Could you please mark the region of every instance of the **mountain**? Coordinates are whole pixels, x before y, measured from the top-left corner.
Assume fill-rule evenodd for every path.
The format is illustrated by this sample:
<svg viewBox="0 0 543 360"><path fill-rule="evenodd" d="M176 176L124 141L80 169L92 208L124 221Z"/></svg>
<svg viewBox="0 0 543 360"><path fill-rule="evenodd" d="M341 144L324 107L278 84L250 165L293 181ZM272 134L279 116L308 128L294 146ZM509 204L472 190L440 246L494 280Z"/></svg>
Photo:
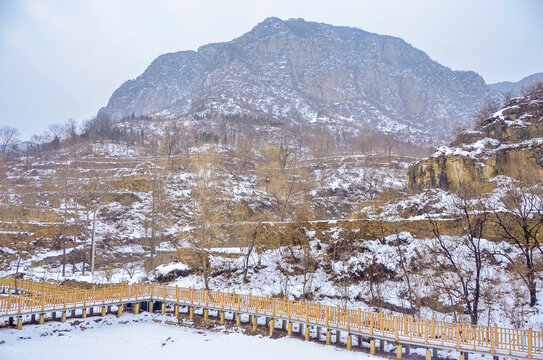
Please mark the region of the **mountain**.
<svg viewBox="0 0 543 360"><path fill-rule="evenodd" d="M536 73L528 76L524 78L517 82L511 82L505 81L492 84L489 84L489 88L493 90L504 94L509 93L513 93L514 95L518 95L522 89L528 87L533 84L539 81L543 81L543 73L539 72L541 73Z"/></svg>
<svg viewBox="0 0 543 360"><path fill-rule="evenodd" d="M379 132L401 134L414 141L432 140L436 137L446 138L454 127L471 124L472 114L485 99L502 97L498 93L491 91L480 75L470 71L454 71L439 64L422 51L415 48L399 38L374 34L355 28L335 26L298 19L283 20L276 18L268 18L240 37L228 42L204 45L196 51L183 51L161 55L151 63L142 75L121 85L112 95L106 107L99 111L98 116L119 120L132 116L213 118L222 121L236 116L261 117L287 122L309 124L320 122L333 126L341 126L360 131L375 130Z"/></svg>

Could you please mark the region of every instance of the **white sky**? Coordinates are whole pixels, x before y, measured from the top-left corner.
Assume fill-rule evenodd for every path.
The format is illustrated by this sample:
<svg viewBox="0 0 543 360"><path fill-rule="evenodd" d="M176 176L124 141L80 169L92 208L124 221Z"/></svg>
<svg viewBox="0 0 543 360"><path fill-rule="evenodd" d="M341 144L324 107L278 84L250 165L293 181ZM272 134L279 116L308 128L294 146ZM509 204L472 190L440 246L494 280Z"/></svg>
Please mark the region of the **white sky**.
<svg viewBox="0 0 543 360"><path fill-rule="evenodd" d="M357 0L310 1L306 0L178 0L112 0L0 0L0 126L9 125L19 128L23 138L44 131L49 124L74 118L80 122L95 115L100 107L105 106L112 92L125 81L141 74L152 60L163 53L197 48L211 42L227 41L243 34L267 17L274 16L284 19L301 17L307 20L357 27L367 31L401 37L442 64L458 70L475 70L488 82L517 81L530 74L543 71L543 1L535 0Z"/></svg>

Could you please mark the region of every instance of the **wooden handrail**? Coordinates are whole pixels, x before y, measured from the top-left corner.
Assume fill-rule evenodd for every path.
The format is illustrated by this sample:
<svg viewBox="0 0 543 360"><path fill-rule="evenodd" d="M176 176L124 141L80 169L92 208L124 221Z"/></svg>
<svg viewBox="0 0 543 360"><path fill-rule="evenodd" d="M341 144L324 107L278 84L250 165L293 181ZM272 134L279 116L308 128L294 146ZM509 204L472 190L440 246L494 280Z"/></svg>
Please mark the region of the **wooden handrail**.
<svg viewBox="0 0 543 360"><path fill-rule="evenodd" d="M0 316L13 316L50 311L116 304L124 302L148 301L156 299L181 305L208 307L219 310L250 313L262 316L270 316L303 322L308 324L384 338L393 341L467 351L473 351L497 355L507 355L522 358L543 358L543 331L503 328L496 326L476 325L421 319L406 316L371 312L325 305L319 303L255 296L200 289L184 288L173 286L155 286L155 284L118 284L100 288L84 289L77 289L25 280L18 280L18 287L28 292L18 295L9 294L0 298ZM13 279L0 279L0 286L13 287Z"/></svg>

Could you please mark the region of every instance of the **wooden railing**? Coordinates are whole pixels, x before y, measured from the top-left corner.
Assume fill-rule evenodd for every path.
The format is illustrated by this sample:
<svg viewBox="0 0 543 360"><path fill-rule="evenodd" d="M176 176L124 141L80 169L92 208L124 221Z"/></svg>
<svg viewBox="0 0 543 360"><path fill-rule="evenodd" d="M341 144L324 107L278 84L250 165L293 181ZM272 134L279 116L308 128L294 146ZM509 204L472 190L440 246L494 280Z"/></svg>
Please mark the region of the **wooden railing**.
<svg viewBox="0 0 543 360"><path fill-rule="evenodd" d="M351 309L311 302L289 300L284 298L273 298L222 292L152 284L120 284L86 290L64 289L57 286L45 287L40 283L25 282L25 290L38 289L28 294L2 296L0 300L0 316L13 316L51 311L59 311L78 308L144 301L159 301L183 305L281 318L372 337L403 343L473 352L477 352L523 358L543 358L543 331L526 330L421 319L406 316L369 312L358 309Z"/></svg>
<svg viewBox="0 0 543 360"><path fill-rule="evenodd" d="M16 289L21 290L25 292L50 293L55 292L61 290L75 290L75 288L69 287L64 285L48 283L44 282L39 282L28 280L19 279L15 280L13 277L6 277L0 279L0 288Z"/></svg>

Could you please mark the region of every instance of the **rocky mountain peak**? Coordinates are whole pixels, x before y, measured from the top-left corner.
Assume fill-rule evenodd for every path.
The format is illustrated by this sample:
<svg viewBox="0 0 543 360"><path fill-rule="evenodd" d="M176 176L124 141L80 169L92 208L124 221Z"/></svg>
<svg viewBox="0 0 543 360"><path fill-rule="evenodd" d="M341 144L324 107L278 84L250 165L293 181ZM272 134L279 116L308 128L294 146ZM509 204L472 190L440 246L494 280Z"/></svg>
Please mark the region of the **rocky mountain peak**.
<svg viewBox="0 0 543 360"><path fill-rule="evenodd" d="M356 28L335 26L298 19L283 20L272 17L264 20L247 33L229 42L205 45L195 51L183 51L159 56L139 77L125 83L114 92L106 107L100 110L99 115L119 120L132 115L192 119L204 117L223 124L233 116L266 117L282 123L323 123L337 131L360 132L371 131L396 134L407 140L433 142L437 138L446 138L453 128L463 124L471 124L472 114L484 99L501 97L497 93L490 91L480 76L475 73L454 71L435 62L424 53L398 38L370 33Z"/></svg>

